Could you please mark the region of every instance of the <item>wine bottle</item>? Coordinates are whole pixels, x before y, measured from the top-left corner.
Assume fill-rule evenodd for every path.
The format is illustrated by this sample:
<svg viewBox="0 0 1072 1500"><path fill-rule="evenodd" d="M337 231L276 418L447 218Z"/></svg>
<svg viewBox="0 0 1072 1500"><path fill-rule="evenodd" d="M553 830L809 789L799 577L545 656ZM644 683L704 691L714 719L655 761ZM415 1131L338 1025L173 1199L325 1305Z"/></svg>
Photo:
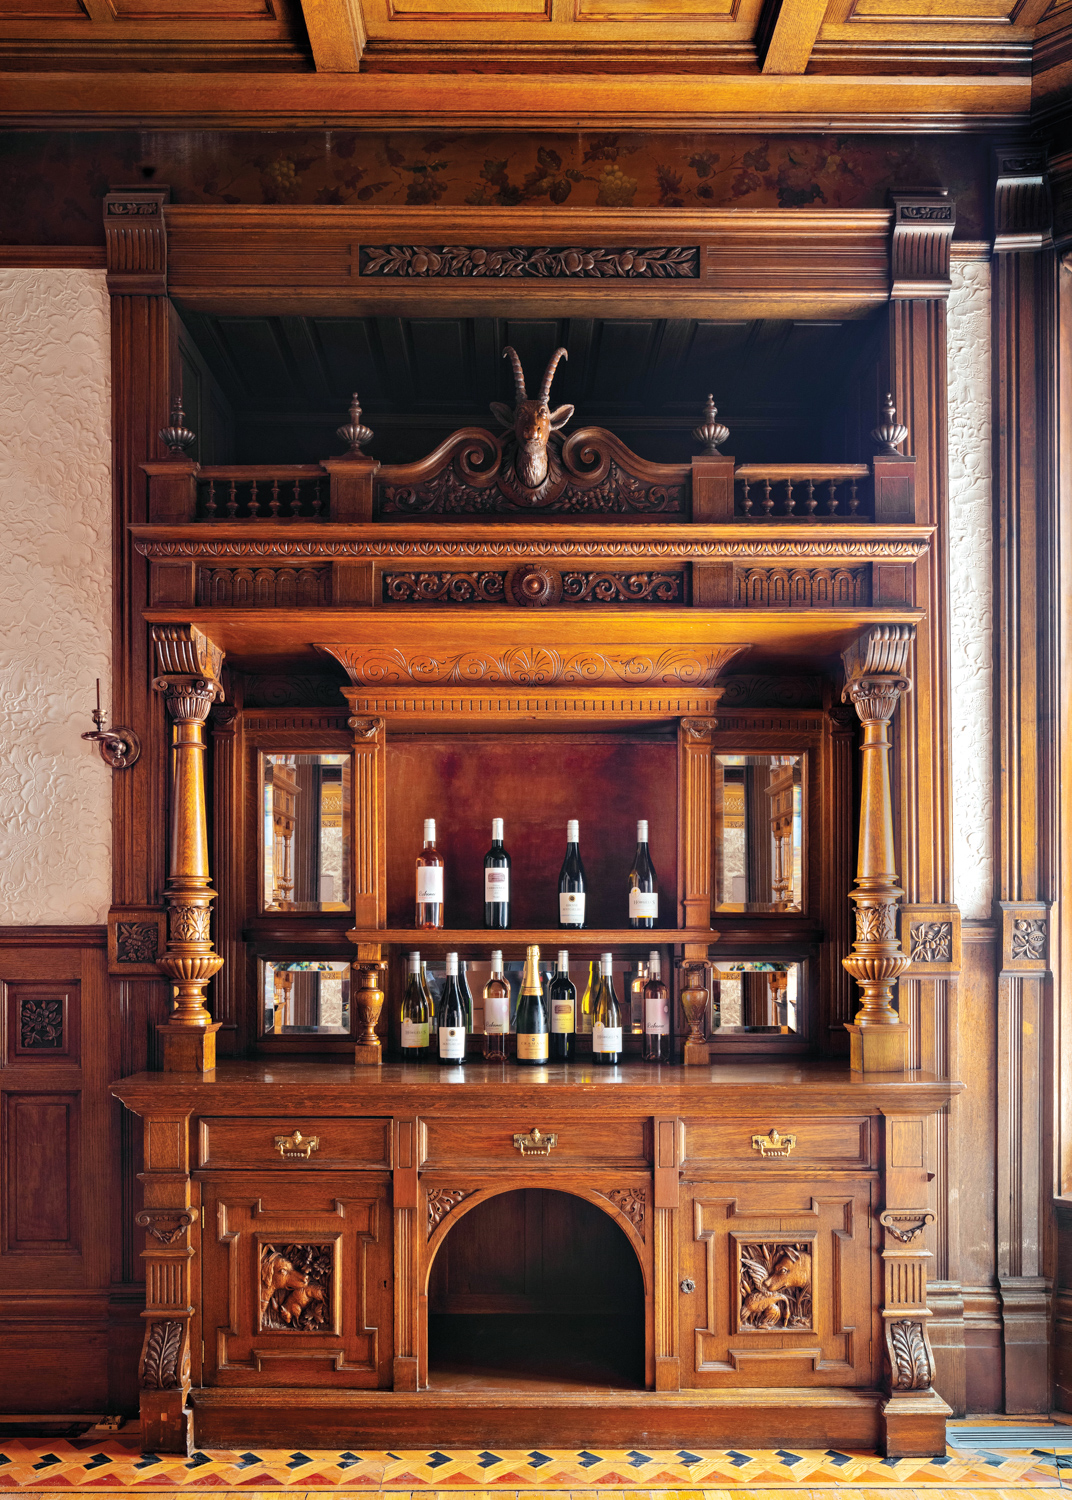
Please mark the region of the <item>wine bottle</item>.
<svg viewBox="0 0 1072 1500"><path fill-rule="evenodd" d="M424 819L424 842L422 850L416 861L416 927L426 929L441 929L443 925L444 899L444 863L436 848L436 831L434 819Z"/></svg>
<svg viewBox="0 0 1072 1500"><path fill-rule="evenodd" d="M401 1056L404 1062L426 1062L429 1054L429 1010L427 997L421 979L421 962L419 952L415 951L407 954L407 983L402 1003L401 1016Z"/></svg>
<svg viewBox="0 0 1072 1500"><path fill-rule="evenodd" d="M471 1035L473 1031L474 1011L474 1003L467 972L467 961L459 960L459 983L466 1009L467 1021L467 1030Z"/></svg>
<svg viewBox="0 0 1072 1500"><path fill-rule="evenodd" d="M629 1029L632 1034L640 1035L644 1034L645 1010L644 993L648 978L647 964L643 961L638 961L636 971L630 982L630 1000Z"/></svg>
<svg viewBox="0 0 1072 1500"><path fill-rule="evenodd" d="M588 966L588 979L582 996L579 1013L577 1019L577 1034L591 1035L594 1010L594 1004L598 993L599 983L599 960L591 960Z"/></svg>
<svg viewBox="0 0 1072 1500"><path fill-rule="evenodd" d="M428 1005L429 1016L430 1036L435 1036L438 1026L438 1010L439 996L438 987L434 981L428 969L427 960L422 959L420 965L420 974Z"/></svg>
<svg viewBox="0 0 1072 1500"><path fill-rule="evenodd" d="M522 1065L545 1064L549 1059L548 1017L539 970L539 947L531 944L527 949L515 1024L516 1034L517 1062Z"/></svg>
<svg viewBox="0 0 1072 1500"><path fill-rule="evenodd" d="M509 1017L510 989L503 975L503 959L501 950L493 950L491 954L491 975L483 990L485 1039L484 1048L484 1058L490 1060L504 1060L506 1056L505 1037L508 1031Z"/></svg>
<svg viewBox="0 0 1072 1500"><path fill-rule="evenodd" d="M504 821L496 817L492 822L492 844L484 859L484 926L491 929L507 929L510 924L510 894L511 860L503 845Z"/></svg>
<svg viewBox="0 0 1072 1500"><path fill-rule="evenodd" d="M630 926L634 928L651 928L655 926L658 915L658 883L650 857L648 845L648 820L637 820L637 849L628 878L628 917Z"/></svg>
<svg viewBox="0 0 1072 1500"><path fill-rule="evenodd" d="M623 1049L623 1034L621 1009L615 993L613 981L613 955L608 952L601 955L599 988L593 1020L592 1042L593 1062L616 1066L622 1059Z"/></svg>
<svg viewBox="0 0 1072 1500"><path fill-rule="evenodd" d="M585 924L586 884L585 875L579 852L579 821L570 819L567 824L567 847L559 878L559 927L583 928Z"/></svg>
<svg viewBox="0 0 1072 1500"><path fill-rule="evenodd" d="M458 980L458 953L449 951L446 956L446 974L439 1011L438 1042L438 1056L441 1063L456 1065L464 1063L466 1056L466 1015L465 1004Z"/></svg>
<svg viewBox="0 0 1072 1500"><path fill-rule="evenodd" d="M661 978L661 962L658 950L651 950L649 957L650 976L644 990L645 1017L644 1022L644 1057L646 1061L665 1062L670 1061L669 1004L668 988Z"/></svg>
<svg viewBox="0 0 1072 1500"><path fill-rule="evenodd" d="M576 989L569 977L569 955L567 950L558 950L556 968L548 986L548 1003L550 1014L549 1056L552 1061L568 1061L571 1055L576 1017Z"/></svg>

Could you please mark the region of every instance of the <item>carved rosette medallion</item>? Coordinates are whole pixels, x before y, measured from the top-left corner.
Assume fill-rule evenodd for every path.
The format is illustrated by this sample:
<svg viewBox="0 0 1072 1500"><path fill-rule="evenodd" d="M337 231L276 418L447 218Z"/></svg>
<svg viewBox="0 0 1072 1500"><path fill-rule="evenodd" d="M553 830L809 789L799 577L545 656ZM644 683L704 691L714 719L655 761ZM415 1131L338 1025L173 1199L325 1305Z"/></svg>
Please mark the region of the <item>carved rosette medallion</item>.
<svg viewBox="0 0 1072 1500"><path fill-rule="evenodd" d="M295 1243L282 1245L264 1244L260 1246L259 1326L263 1331L282 1332L310 1332L331 1331L334 1324L332 1301L334 1274L334 1248L332 1244Z"/></svg>
<svg viewBox="0 0 1072 1500"><path fill-rule="evenodd" d="M24 1050L43 1050L61 1049L63 1045L63 1002L60 996L35 997L28 995L22 998L19 1010L19 1027L20 1047Z"/></svg>
<svg viewBox="0 0 1072 1500"><path fill-rule="evenodd" d="M952 962L953 928L952 922L938 921L912 924L910 928L910 959L913 964L938 963Z"/></svg>
<svg viewBox="0 0 1072 1500"><path fill-rule="evenodd" d="M891 1383L894 1391L926 1390L930 1386L933 1373L932 1361L922 1324L905 1319L888 1324L887 1352L891 1370Z"/></svg>
<svg viewBox="0 0 1072 1500"><path fill-rule="evenodd" d="M812 1247L810 1243L758 1242L739 1245L737 1329L742 1332L814 1330L812 1300Z"/></svg>
<svg viewBox="0 0 1072 1500"><path fill-rule="evenodd" d="M526 564L507 574L506 589L508 597L514 602L523 606L538 607L561 603L563 592L562 576L552 569L536 564Z"/></svg>
<svg viewBox="0 0 1072 1500"><path fill-rule="evenodd" d="M647 1207L647 1196L642 1188L611 1189L605 1196L613 1203L618 1212L626 1218L644 1238Z"/></svg>
<svg viewBox="0 0 1072 1500"><path fill-rule="evenodd" d="M469 1195L469 1191L438 1188L430 1188L427 1193L427 1226L429 1237L442 1221Z"/></svg>

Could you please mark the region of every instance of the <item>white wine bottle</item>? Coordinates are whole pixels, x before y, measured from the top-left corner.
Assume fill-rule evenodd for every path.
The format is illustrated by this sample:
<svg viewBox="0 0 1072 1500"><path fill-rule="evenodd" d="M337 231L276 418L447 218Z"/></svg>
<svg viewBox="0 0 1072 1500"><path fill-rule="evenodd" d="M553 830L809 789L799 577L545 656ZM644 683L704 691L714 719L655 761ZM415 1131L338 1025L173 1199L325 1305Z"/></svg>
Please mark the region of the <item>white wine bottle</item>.
<svg viewBox="0 0 1072 1500"><path fill-rule="evenodd" d="M643 961L638 961L629 988L629 1029L631 1034L642 1035L644 1031L644 993L648 978L647 964Z"/></svg>
<svg viewBox="0 0 1072 1500"><path fill-rule="evenodd" d="M571 819L567 824L567 847L559 878L559 927L583 928L585 924L586 890L585 874L579 851L579 821Z"/></svg>
<svg viewBox="0 0 1072 1500"><path fill-rule="evenodd" d="M458 953L449 951L446 956L446 976L439 1008L439 1022L437 1034L439 1062L458 1066L466 1061L467 1018L465 1002L458 982Z"/></svg>
<svg viewBox="0 0 1072 1500"><path fill-rule="evenodd" d="M501 950L493 950L491 956L491 975L483 990L485 1039L483 1056L488 1060L504 1060L506 1056L506 1037L509 1027L510 988L503 975L503 958Z"/></svg>
<svg viewBox="0 0 1072 1500"><path fill-rule="evenodd" d="M521 1066L547 1063L549 1052L548 1017L539 970L539 946L531 945L526 948L525 963L515 1021L517 1061Z"/></svg>
<svg viewBox="0 0 1072 1500"><path fill-rule="evenodd" d="M613 953L606 952L601 955L599 989L593 1018L592 1045L594 1062L609 1065L621 1063L623 1051L623 1033L621 1008L615 993L613 979Z"/></svg>
<svg viewBox="0 0 1072 1500"><path fill-rule="evenodd" d="M416 927L423 929L441 929L444 924L444 863L436 847L436 827L434 819L424 819L424 846L416 861Z"/></svg>
<svg viewBox="0 0 1072 1500"><path fill-rule="evenodd" d="M403 999L401 1013L401 1039L400 1050L403 1061L414 1062L427 1061L429 1053L429 1010L428 999L421 980L421 961L419 952L415 951L407 954L407 984Z"/></svg>
<svg viewBox="0 0 1072 1500"><path fill-rule="evenodd" d="M628 878L628 915L629 925L634 928L653 928L656 924L658 913L658 884L648 847L648 820L637 820L637 849Z"/></svg>

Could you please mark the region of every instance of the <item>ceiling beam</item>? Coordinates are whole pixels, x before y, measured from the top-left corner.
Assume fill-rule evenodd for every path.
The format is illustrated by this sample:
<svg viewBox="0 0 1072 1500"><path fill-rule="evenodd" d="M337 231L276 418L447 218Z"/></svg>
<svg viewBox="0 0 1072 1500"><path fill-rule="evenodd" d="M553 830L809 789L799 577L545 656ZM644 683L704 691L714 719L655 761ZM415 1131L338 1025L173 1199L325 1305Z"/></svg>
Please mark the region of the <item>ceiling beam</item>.
<svg viewBox="0 0 1072 1500"><path fill-rule="evenodd" d="M366 41L366 35L360 0L301 0L302 10L317 72L336 73L358 72Z"/></svg>
<svg viewBox="0 0 1072 1500"><path fill-rule="evenodd" d="M798 75L804 73L826 12L828 0L770 0L760 24L757 39L758 59L763 73L771 75Z"/></svg>

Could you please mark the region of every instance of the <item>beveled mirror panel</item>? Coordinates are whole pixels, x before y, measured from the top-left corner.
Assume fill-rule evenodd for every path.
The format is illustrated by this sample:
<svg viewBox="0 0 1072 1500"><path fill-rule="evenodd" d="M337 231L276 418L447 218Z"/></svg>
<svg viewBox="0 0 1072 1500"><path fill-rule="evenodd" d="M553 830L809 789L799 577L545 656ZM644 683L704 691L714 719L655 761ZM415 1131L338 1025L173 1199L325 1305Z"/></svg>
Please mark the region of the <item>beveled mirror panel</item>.
<svg viewBox="0 0 1072 1500"><path fill-rule="evenodd" d="M793 1034L802 1030L797 1010L802 1002L802 966L794 961L726 960L711 964L710 1034L714 1040L723 1035L744 1033Z"/></svg>
<svg viewBox="0 0 1072 1500"><path fill-rule="evenodd" d="M714 756L715 880L715 908L719 911L756 912L802 912L803 904L804 754L746 753L740 754L718 753Z"/></svg>
<svg viewBox="0 0 1072 1500"><path fill-rule="evenodd" d="M309 960L267 959L261 961L262 1022L264 1035L308 1034L349 1035L350 1029L351 967L347 960Z"/></svg>
<svg viewBox="0 0 1072 1500"><path fill-rule="evenodd" d="M260 760L262 824L261 853L263 875L262 898L264 912L320 912L350 909L350 855L351 757L346 754L310 753L261 753Z"/></svg>

